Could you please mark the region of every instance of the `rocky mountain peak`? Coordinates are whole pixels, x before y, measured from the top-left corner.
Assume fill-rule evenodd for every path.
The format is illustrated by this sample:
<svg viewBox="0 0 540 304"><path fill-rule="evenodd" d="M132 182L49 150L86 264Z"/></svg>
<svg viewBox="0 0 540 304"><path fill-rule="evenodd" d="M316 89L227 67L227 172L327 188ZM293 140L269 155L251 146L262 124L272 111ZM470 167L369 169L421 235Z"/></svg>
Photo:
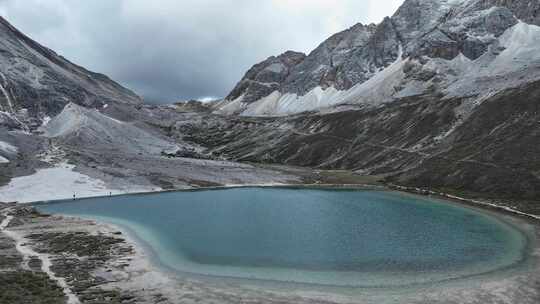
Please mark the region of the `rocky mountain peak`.
<svg viewBox="0 0 540 304"><path fill-rule="evenodd" d="M503 7L507 8L520 20L526 23L540 26L540 1L536 0L476 0L474 3L474 7L478 9L488 9L492 7Z"/></svg>
<svg viewBox="0 0 540 304"><path fill-rule="evenodd" d="M535 67L540 59L539 52L528 52L529 48L538 50L537 42L540 2L532 0L406 0L392 17L385 18L379 25L367 25L358 24L329 38L321 44L302 61L291 68L285 80L256 94L257 98L238 100L234 104L229 97L218 106L218 111L226 113L240 113L246 115L283 115L343 105L375 106L401 98L426 94L436 94L440 96L463 96L478 95L515 86L521 82L534 80L538 74ZM513 73L524 73L518 79L502 75ZM487 81L485 77L496 77L493 82ZM241 96L241 92L237 91L236 97ZM498 76L492 75L497 70Z"/></svg>
<svg viewBox="0 0 540 304"><path fill-rule="evenodd" d="M350 74L347 68L347 63L354 54L357 49L362 48L368 44L371 38L377 29L377 25L364 25L359 23L345 30L330 37L321 44L313 51L309 55L303 62L294 67L287 79L281 91L295 93L299 95L303 95L313 88L319 86L326 88L333 86L343 87L347 87L350 82L347 78Z"/></svg>
<svg viewBox="0 0 540 304"><path fill-rule="evenodd" d="M273 56L253 66L225 99L228 100L239 100L243 103L252 103L276 91L283 92L296 92L302 95L315 86L321 86L326 88L331 86L348 87L352 82L345 78L352 76L345 70L341 69L353 54L353 51L366 45L377 29L376 24L364 25L360 23L332 36L322 43L307 56L305 54L292 51L288 51L278 56Z"/></svg>
<svg viewBox="0 0 540 304"><path fill-rule="evenodd" d="M36 42L19 31L5 19L0 16L0 110L4 119L0 119L0 124L17 121L26 128L33 129L37 128L45 117L59 114L68 102L90 107L100 107L109 103L119 103L138 104L142 102L141 98L131 91L123 87L106 76L102 74L91 72L71 62L49 49Z"/></svg>
<svg viewBox="0 0 540 304"><path fill-rule="evenodd" d="M301 63L307 56L303 53L292 51L288 51L278 56L272 56L261 62L253 66L245 75L242 79L226 98L228 100L234 100L242 97L242 102L250 103L270 94L275 90L279 90L289 74L292 68Z"/></svg>

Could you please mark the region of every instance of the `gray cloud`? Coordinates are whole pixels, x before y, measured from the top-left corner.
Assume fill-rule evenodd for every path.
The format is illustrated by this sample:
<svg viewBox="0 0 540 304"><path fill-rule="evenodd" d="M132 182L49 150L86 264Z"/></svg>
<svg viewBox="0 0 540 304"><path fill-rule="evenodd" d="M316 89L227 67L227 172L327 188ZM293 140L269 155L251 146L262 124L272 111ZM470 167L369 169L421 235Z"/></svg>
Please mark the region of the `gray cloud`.
<svg viewBox="0 0 540 304"><path fill-rule="evenodd" d="M151 102L170 102L185 99L226 95L250 66L272 55L276 55L288 49L309 52L327 37L358 22L379 22L384 16L392 14L402 0L233 0L161 0L157 1L135 0L24 0L0 0L0 13L26 34L71 60L92 70L103 73L134 90Z"/></svg>

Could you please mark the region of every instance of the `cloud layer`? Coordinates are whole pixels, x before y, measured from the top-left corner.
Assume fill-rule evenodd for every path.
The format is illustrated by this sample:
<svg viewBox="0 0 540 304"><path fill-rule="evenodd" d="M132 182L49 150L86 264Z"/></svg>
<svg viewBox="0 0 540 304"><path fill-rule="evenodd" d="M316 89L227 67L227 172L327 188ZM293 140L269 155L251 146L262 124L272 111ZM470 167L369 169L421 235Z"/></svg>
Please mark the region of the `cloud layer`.
<svg viewBox="0 0 540 304"><path fill-rule="evenodd" d="M308 53L331 34L349 27L358 22L368 23L381 21L383 17L393 13L403 0L259 0L161 0L157 1L135 0L23 0L0 0L0 14L26 34L71 60L92 70L106 74L145 97L150 102L171 102L184 99L225 96L252 64L289 49Z"/></svg>

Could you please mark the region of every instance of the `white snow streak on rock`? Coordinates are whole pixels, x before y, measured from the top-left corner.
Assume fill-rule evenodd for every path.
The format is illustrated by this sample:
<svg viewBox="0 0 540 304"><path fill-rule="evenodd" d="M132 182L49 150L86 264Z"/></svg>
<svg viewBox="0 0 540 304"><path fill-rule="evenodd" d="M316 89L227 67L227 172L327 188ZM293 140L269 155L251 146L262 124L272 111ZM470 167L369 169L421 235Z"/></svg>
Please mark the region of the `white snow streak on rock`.
<svg viewBox="0 0 540 304"><path fill-rule="evenodd" d="M540 26L519 22L497 38L492 35L487 35L475 38L481 39L495 40L489 47L488 51L475 60L470 60L462 54L452 60L446 60L438 58L432 58L423 67L439 74L438 85L447 98L473 97L477 95L479 100L503 90L540 79L540 71L532 68L540 66ZM224 101L216 106L218 113L229 114L240 114L246 116L278 116L294 114L307 111L324 111L331 107L349 105L357 105L376 106L404 97L420 95L428 88L431 82L406 78L403 69L404 65L410 59L403 59L399 55L397 61L375 74L366 82L358 84L346 91L339 91L332 87L328 88L315 87L303 96L288 93L284 94L277 91L252 103L243 103L243 96L233 101ZM469 0L449 0L441 2L446 11L453 6L467 4ZM479 14L489 14L492 9L479 12Z"/></svg>
<svg viewBox="0 0 540 304"><path fill-rule="evenodd" d="M540 76L539 70L530 68L540 66L540 53L538 49L540 42L540 27L526 23L520 22L503 32L497 42L490 46L489 51L474 61L466 60L460 63L459 60L447 61L447 66L455 68L456 76L450 80L450 84L445 91L447 97L479 96L481 100L502 90L520 86L521 84L538 80Z"/></svg>
<svg viewBox="0 0 540 304"><path fill-rule="evenodd" d="M8 155L14 155L18 153L18 148L8 143L1 141L0 142L0 154L3 153ZM9 163L10 161L5 156L7 155L0 155L0 164L5 163Z"/></svg>
<svg viewBox="0 0 540 304"><path fill-rule="evenodd" d="M41 127L43 127L48 126L46 125L50 122L51 118L50 116L45 116L43 119L43 121Z"/></svg>
<svg viewBox="0 0 540 304"><path fill-rule="evenodd" d="M15 111L14 110L12 101L10 96L4 86L0 82L0 90L6 98L9 107L11 112ZM7 83L6 79L3 73L0 72L0 76L5 84Z"/></svg>
<svg viewBox="0 0 540 304"><path fill-rule="evenodd" d="M522 22L520 22L506 31L500 38L500 43L506 48L493 62L490 67L486 72L486 74L503 74L509 71L521 68L534 61L540 59L540 53L539 49L540 45L540 27Z"/></svg>
<svg viewBox="0 0 540 304"><path fill-rule="evenodd" d="M233 101L225 102L221 105L217 105L217 113L229 114L240 113L244 116L276 116L289 115L309 111L319 110L339 105L348 104L360 104L377 105L391 101L398 92L397 88L405 77L403 70L404 64L408 61L402 59L401 50L396 61L377 73L367 81L356 85L350 89L345 91L338 90L333 87L328 88L316 87L303 96L299 96L296 94L283 94L277 91L255 102L248 104L242 102L243 96L240 97ZM413 92L419 91L415 88L405 88L401 91L407 90Z"/></svg>
<svg viewBox="0 0 540 304"><path fill-rule="evenodd" d="M11 216L4 215L6 216L2 222L0 224L0 231L3 231L9 224L13 217Z"/></svg>
<svg viewBox="0 0 540 304"><path fill-rule="evenodd" d="M241 96L232 101L229 101L225 100L218 103L215 107L216 107L216 111L215 112L219 114L224 114L228 115L233 114L245 108L245 103L243 103L244 95L241 95Z"/></svg>
<svg viewBox="0 0 540 304"><path fill-rule="evenodd" d="M18 152L18 148L8 143L1 141L0 142L0 151L2 151L9 154L17 154Z"/></svg>

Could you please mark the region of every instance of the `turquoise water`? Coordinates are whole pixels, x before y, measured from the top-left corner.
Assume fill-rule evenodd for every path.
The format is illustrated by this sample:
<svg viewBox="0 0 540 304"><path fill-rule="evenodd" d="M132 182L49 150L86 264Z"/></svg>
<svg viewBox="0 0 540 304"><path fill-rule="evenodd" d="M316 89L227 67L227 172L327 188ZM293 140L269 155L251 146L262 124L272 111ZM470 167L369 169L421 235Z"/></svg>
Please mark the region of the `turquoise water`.
<svg viewBox="0 0 540 304"><path fill-rule="evenodd" d="M42 212L72 215L101 220L128 228L151 249L157 263L181 274L189 274L339 286L376 287L397 286L437 282L484 273L507 267L522 259L527 240L520 231L496 218L474 210L427 198L385 191L325 190L273 188L239 188L235 189L164 193L148 195L111 197L61 202L38 206Z"/></svg>

